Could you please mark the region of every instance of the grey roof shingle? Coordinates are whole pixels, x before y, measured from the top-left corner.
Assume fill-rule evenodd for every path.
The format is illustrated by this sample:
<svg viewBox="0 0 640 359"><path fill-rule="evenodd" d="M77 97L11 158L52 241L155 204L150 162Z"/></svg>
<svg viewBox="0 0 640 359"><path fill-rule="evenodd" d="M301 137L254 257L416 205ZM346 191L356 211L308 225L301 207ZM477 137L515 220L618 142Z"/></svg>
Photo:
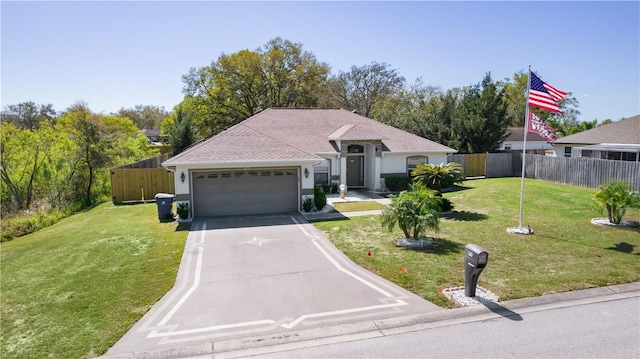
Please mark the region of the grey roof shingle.
<svg viewBox="0 0 640 359"><path fill-rule="evenodd" d="M524 127L508 127L506 131L507 135L504 141L524 141ZM547 140L539 135L535 133L527 133L527 141L538 141L547 142Z"/></svg>
<svg viewBox="0 0 640 359"><path fill-rule="evenodd" d="M226 162L281 160L300 160L319 159L315 154L326 153L337 153L330 140L382 140L385 149L394 152L456 152L456 150L343 109L295 109L271 108L261 112L189 149L165 162L165 165L185 164L189 163Z"/></svg>
<svg viewBox="0 0 640 359"><path fill-rule="evenodd" d="M254 161L284 161L307 160L316 160L320 158L251 128L241 123L190 148L165 162L167 165L188 163L197 164Z"/></svg>
<svg viewBox="0 0 640 359"><path fill-rule="evenodd" d="M620 120L619 121L604 125L585 131L572 135L560 138L555 141L556 144L600 144L604 143L613 144L640 144L640 115Z"/></svg>

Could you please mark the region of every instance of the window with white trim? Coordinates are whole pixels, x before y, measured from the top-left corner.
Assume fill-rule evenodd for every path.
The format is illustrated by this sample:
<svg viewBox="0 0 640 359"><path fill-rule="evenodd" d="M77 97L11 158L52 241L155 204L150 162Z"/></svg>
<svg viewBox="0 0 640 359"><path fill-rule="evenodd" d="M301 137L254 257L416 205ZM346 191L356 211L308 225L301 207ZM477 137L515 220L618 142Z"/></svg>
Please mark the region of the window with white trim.
<svg viewBox="0 0 640 359"><path fill-rule="evenodd" d="M416 169L419 164L428 164L428 157L426 156L410 156L412 157L407 157L407 176L411 178L411 172Z"/></svg>
<svg viewBox="0 0 640 359"><path fill-rule="evenodd" d="M316 186L320 186L329 184L330 182L329 180L330 172L329 170L331 161L330 160L326 160L324 164L322 166L318 166L314 167L314 185Z"/></svg>

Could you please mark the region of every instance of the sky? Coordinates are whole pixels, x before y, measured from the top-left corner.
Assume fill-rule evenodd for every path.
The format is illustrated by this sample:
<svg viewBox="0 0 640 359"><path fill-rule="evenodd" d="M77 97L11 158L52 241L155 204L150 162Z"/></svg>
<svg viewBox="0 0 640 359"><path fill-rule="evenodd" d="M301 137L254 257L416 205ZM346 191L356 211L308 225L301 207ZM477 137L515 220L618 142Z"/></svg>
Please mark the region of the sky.
<svg viewBox="0 0 640 359"><path fill-rule="evenodd" d="M3 106L30 101L40 104L52 104L57 111L62 111L78 101L86 102L93 112L112 113L139 105L163 106L169 111L184 98L182 76L193 67L207 66L223 54L229 54L245 49L255 50L277 36L300 44L320 61L328 64L333 74L375 62L388 64L410 83L421 77L423 84L440 86L443 90L477 84L489 71L494 81L503 80L530 66L544 81L561 90L571 92L579 101L580 121L619 119L640 114L640 1L610 2L509 2L460 1L446 2L421 1L405 2L295 2L144 1L130 2L53 1L39 2L1 0L0 102Z"/></svg>

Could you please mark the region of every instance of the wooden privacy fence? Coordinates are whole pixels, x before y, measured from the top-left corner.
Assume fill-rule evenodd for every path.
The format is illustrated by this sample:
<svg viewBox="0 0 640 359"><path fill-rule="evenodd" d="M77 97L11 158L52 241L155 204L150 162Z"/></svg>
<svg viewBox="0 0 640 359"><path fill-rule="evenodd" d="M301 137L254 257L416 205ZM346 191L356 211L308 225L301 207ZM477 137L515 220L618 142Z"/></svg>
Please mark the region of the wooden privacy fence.
<svg viewBox="0 0 640 359"><path fill-rule="evenodd" d="M609 182L611 179L629 182L635 191L640 191L640 162L607 160L581 157L573 158L556 157L531 154L526 154L525 177L591 188L597 188L600 184ZM510 153L486 153L485 177L489 178L494 177L514 177L521 176L522 160L522 153L514 152ZM473 155L462 155L456 154L448 157L448 161L461 163L465 168L465 173L469 173L465 164L469 162L464 157Z"/></svg>
<svg viewBox="0 0 640 359"><path fill-rule="evenodd" d="M514 159L514 153L487 153L486 176L488 178L493 178L517 176L521 176L521 156L517 156L518 160Z"/></svg>
<svg viewBox="0 0 640 359"><path fill-rule="evenodd" d="M636 162L587 158L580 157L576 158L553 157L527 154L525 166L525 177L538 179L567 184L593 188L597 188L600 184L607 183L611 180L625 181L629 182L635 191L640 191L640 162ZM517 157L520 163L516 166L520 171L522 158L520 153Z"/></svg>
<svg viewBox="0 0 640 359"><path fill-rule="evenodd" d="M465 177L471 177L486 176L486 154L482 153L477 154L456 154L448 156L448 162L455 162L459 163L464 167L465 171Z"/></svg>
<svg viewBox="0 0 640 359"><path fill-rule="evenodd" d="M168 171L159 165L168 158L168 154L164 154L159 156L134 163L117 168L111 169L111 183L112 201L116 203L130 201L143 201L153 199L156 193L175 193L173 173Z"/></svg>

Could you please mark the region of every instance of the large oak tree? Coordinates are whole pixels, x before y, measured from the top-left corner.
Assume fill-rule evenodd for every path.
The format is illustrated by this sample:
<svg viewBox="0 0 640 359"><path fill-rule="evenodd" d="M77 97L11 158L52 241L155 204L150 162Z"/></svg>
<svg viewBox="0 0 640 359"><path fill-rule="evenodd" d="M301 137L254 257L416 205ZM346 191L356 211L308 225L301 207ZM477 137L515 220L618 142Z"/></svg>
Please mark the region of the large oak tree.
<svg viewBox="0 0 640 359"><path fill-rule="evenodd" d="M256 112L272 107L315 107L326 92L327 80L330 70L328 65L318 61L313 53L302 50L302 44L284 40L278 37L269 41L266 45L254 51L245 49L232 54L221 54L218 59L207 66L192 68L183 77L185 98L182 104L182 109L189 112L197 137L202 138L212 135L251 116Z"/></svg>

